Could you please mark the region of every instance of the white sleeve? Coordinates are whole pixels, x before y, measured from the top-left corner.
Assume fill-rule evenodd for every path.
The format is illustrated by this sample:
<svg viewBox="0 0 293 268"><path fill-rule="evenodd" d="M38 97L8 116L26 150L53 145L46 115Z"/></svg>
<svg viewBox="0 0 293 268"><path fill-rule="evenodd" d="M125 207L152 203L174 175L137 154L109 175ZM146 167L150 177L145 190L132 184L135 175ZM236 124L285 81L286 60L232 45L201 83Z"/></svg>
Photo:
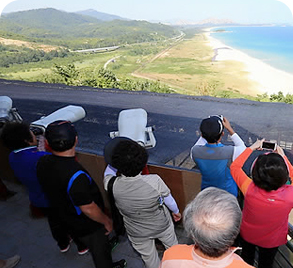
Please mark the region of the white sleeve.
<svg viewBox="0 0 293 268"><path fill-rule="evenodd" d="M194 144L197 145L205 145L207 143L206 139L204 139L201 135L200 137L196 143Z"/></svg>
<svg viewBox="0 0 293 268"><path fill-rule="evenodd" d="M237 133L234 133L231 137L232 140L234 144L233 160L232 158L233 162L246 148L246 147L243 141L239 136Z"/></svg>
<svg viewBox="0 0 293 268"><path fill-rule="evenodd" d="M104 177L108 175L116 176L117 170L118 169L116 169L110 165L107 165L107 166L104 172Z"/></svg>
<svg viewBox="0 0 293 268"><path fill-rule="evenodd" d="M171 192L168 196L164 197L164 202L165 204L169 209L170 210L174 213L176 214L180 212L179 211L177 204L175 200L171 194Z"/></svg>
<svg viewBox="0 0 293 268"><path fill-rule="evenodd" d="M104 172L104 181L103 179L104 184L104 188L107 192L108 183L110 179L114 176L116 176L117 169L116 169L109 165L108 164Z"/></svg>
<svg viewBox="0 0 293 268"><path fill-rule="evenodd" d="M194 146L202 146L206 144L207 144L206 138L205 140L201 135L200 137L197 141L193 146L190 151L190 157L192 160L192 150Z"/></svg>

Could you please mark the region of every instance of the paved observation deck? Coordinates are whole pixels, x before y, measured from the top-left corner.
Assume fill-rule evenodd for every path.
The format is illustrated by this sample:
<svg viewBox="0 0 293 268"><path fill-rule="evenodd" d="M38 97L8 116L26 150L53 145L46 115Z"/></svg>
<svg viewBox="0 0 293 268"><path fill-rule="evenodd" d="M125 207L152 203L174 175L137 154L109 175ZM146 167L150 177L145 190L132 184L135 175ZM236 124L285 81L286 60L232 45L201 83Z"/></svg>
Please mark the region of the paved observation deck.
<svg viewBox="0 0 293 268"><path fill-rule="evenodd" d="M102 155L104 144L109 140L108 133L117 130L117 120L119 112L123 109L134 108L144 108L148 113L148 126L154 126L157 146L149 151L149 162L160 165L169 165L184 168L193 168L194 164L189 159L189 151L199 136L199 125L202 119L209 115L222 114L228 118L233 128L237 132L247 145L262 137L276 141L287 151L289 158L292 162L293 118L293 105L281 103L263 103L250 101L242 99L221 99L209 97L188 96L175 94L163 94L144 92L133 92L114 89L94 89L86 87L71 87L63 85L0 80L0 95L6 95L13 99L13 107L16 107L25 121L31 122L60 108L70 104L83 106L87 113L86 118L75 124L79 135L79 141L78 150ZM90 255L78 256L74 244L67 254L61 254L51 236L46 221L42 219L33 219L29 218L28 199L25 189L21 185L5 181L9 187L18 192L17 194L6 202L0 202L0 258L7 258L14 254L21 254L22 262L17 266L21 268L37 267L42 268L53 267L57 268L70 267L74 268L85 267L94 267ZM113 252L113 259L127 258L129 268L139 268L144 266L138 254L134 251L125 237ZM186 242L187 238L179 226L177 230L181 242ZM229 136L225 135L222 143L231 143Z"/></svg>

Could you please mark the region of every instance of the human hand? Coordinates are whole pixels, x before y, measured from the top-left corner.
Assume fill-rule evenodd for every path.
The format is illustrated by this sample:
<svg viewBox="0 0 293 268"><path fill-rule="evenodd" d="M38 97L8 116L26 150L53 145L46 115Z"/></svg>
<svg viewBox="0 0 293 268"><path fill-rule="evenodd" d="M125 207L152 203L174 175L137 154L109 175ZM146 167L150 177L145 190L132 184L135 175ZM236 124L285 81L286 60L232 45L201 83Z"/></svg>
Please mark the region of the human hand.
<svg viewBox="0 0 293 268"><path fill-rule="evenodd" d="M250 146L250 149L253 151L257 149L261 149L262 144L265 139L264 138L260 140L256 139L258 140L253 144Z"/></svg>
<svg viewBox="0 0 293 268"><path fill-rule="evenodd" d="M107 215L104 222L104 226L107 232L104 234L106 235L110 234L113 230L113 223L111 219L110 219Z"/></svg>
<svg viewBox="0 0 293 268"><path fill-rule="evenodd" d="M233 129L230 124L229 120L225 117L223 117L223 124L224 128L226 128L231 136L232 135L235 133Z"/></svg>
<svg viewBox="0 0 293 268"><path fill-rule="evenodd" d="M173 213L172 211L172 216L175 222L177 222L181 220L181 213L180 212L176 213Z"/></svg>
<svg viewBox="0 0 293 268"><path fill-rule="evenodd" d="M284 150L278 145L277 144L277 148L275 152L282 156L283 158L285 155Z"/></svg>

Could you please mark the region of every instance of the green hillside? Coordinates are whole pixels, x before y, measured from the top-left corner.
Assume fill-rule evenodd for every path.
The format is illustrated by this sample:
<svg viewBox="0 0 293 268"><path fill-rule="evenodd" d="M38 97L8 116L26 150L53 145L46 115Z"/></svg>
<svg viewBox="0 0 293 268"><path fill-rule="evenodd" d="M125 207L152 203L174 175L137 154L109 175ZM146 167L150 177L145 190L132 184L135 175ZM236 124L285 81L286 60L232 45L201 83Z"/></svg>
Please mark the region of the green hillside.
<svg viewBox="0 0 293 268"><path fill-rule="evenodd" d="M99 21L96 19L91 17L78 14L65 12L61 11L51 8L47 8L45 9L39 9L24 11L16 12L7 14L4 18L9 21L13 23L19 24L27 27L36 28L47 30L56 30L60 27L62 28L73 27L80 24L85 25L92 23L96 23Z"/></svg>
<svg viewBox="0 0 293 268"><path fill-rule="evenodd" d="M87 10L86 10L75 12L78 14L80 14L93 17L100 20L105 21L120 20L128 20L119 16L105 13L96 11L97 10L89 9Z"/></svg>
<svg viewBox="0 0 293 268"><path fill-rule="evenodd" d="M115 44L126 44L141 42L146 42L167 39L178 35L178 31L172 27L161 24L156 24L143 21L134 21L116 20L105 22L92 17L74 13L65 12L50 8L45 9L40 9L11 13L7 14L0 18L0 35L4 37L11 36L11 38L16 35L21 37L21 39L29 39L38 42L65 46L72 49L87 48L91 48L99 46L107 46Z"/></svg>

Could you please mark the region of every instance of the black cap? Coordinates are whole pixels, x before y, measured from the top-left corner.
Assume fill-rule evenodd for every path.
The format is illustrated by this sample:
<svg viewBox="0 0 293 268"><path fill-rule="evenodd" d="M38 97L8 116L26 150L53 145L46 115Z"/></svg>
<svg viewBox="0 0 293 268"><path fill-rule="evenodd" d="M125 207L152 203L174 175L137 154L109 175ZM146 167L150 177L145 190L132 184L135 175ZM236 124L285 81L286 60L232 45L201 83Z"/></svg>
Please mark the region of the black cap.
<svg viewBox="0 0 293 268"><path fill-rule="evenodd" d="M116 137L107 142L106 145L104 147L104 156L106 163L111 165L112 167L112 158L113 152L116 146L122 141L128 140L127 141L131 140L130 138L124 137Z"/></svg>
<svg viewBox="0 0 293 268"><path fill-rule="evenodd" d="M203 120L202 121L200 126L200 130L202 134L203 137L209 142L217 142L224 129L222 120L221 119L219 116L210 116L210 117Z"/></svg>
<svg viewBox="0 0 293 268"><path fill-rule="evenodd" d="M72 148L74 146L76 139L77 133L74 126L70 121L58 120L48 125L45 132L45 138L47 139L48 143L52 150L60 152L62 152Z"/></svg>

